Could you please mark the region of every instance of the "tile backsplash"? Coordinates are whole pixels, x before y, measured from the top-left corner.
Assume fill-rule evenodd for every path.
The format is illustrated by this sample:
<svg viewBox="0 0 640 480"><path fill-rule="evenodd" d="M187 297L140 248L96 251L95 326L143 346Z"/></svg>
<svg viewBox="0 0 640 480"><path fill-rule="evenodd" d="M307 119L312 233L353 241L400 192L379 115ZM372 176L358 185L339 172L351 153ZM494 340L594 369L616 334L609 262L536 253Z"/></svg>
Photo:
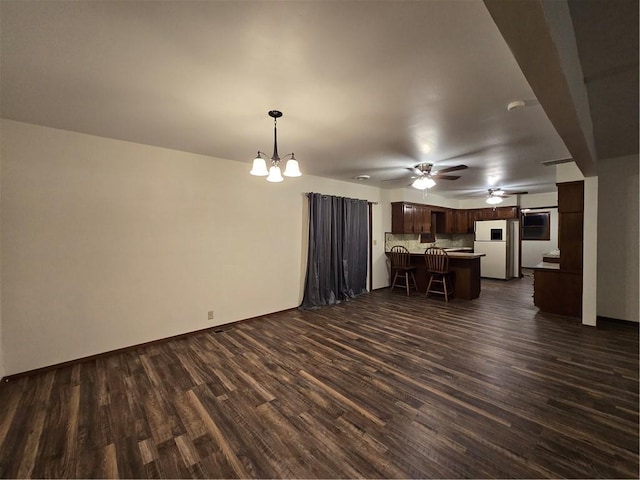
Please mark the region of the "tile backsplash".
<svg viewBox="0 0 640 480"><path fill-rule="evenodd" d="M474 234L436 234L436 241L429 243L420 243L420 234L394 234L387 232L385 235L385 252L388 252L393 246L400 245L404 246L412 253L422 254L428 248L432 246L447 248L452 248L473 247L474 238Z"/></svg>

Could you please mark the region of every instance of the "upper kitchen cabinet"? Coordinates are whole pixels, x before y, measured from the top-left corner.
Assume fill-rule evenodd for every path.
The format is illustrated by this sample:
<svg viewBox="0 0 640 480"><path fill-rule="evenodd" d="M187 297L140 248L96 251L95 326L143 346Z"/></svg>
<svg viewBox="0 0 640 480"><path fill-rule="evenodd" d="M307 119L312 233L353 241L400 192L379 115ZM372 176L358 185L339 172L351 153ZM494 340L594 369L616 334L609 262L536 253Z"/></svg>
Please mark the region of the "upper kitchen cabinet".
<svg viewBox="0 0 640 480"><path fill-rule="evenodd" d="M584 181L575 181L573 182L568 182L557 184L558 190L558 213L582 213L584 210Z"/></svg>
<svg viewBox="0 0 640 480"><path fill-rule="evenodd" d="M583 180L577 182L557 183L558 191L558 211L559 215L558 244L560 251L560 270L570 272L582 272L583 265L582 254L583 256L584 186Z"/></svg>
<svg viewBox="0 0 640 480"><path fill-rule="evenodd" d="M482 209L470 209L472 210L467 210L468 222L468 231L472 233L475 231L475 222L479 220L482 220Z"/></svg>
<svg viewBox="0 0 640 480"><path fill-rule="evenodd" d="M399 234L411 233L416 234L431 234L431 209L428 205L415 204L404 202L392 202L392 233Z"/></svg>
<svg viewBox="0 0 640 480"><path fill-rule="evenodd" d="M438 233L453 234L465 234L469 232L469 214L468 210L446 209L443 216L441 216L442 221L436 225L436 230ZM473 232L473 226L470 231Z"/></svg>
<svg viewBox="0 0 640 480"><path fill-rule="evenodd" d="M495 209L497 217L497 219L519 219L519 208L514 206L515 207L499 207Z"/></svg>
<svg viewBox="0 0 640 480"><path fill-rule="evenodd" d="M519 219L519 208L515 206L511 207L498 207L494 208L492 207L468 210L469 219L468 221L472 229L475 221L482 220L492 220L515 219Z"/></svg>
<svg viewBox="0 0 640 480"><path fill-rule="evenodd" d="M473 232L473 227L469 230L469 214L468 210L455 210L455 222L454 233L467 234L465 233Z"/></svg>
<svg viewBox="0 0 640 480"><path fill-rule="evenodd" d="M404 202L392 202L392 233L400 234L404 233L425 234L433 235L434 231L443 234L462 234L473 233L476 220L519 219L519 207L506 207L471 209L455 209Z"/></svg>

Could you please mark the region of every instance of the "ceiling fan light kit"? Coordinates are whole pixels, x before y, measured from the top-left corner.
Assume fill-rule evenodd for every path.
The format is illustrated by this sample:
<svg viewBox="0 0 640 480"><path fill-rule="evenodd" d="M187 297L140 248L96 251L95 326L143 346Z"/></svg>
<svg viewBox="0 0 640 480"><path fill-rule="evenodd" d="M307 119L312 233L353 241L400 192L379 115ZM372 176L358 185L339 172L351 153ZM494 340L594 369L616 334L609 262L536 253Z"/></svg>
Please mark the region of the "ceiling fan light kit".
<svg viewBox="0 0 640 480"><path fill-rule="evenodd" d="M420 176L412 183L412 187L417 189L422 190L428 189L436 185L436 182L429 176Z"/></svg>
<svg viewBox="0 0 640 480"><path fill-rule="evenodd" d="M273 153L271 159L271 167L267 170L266 155L259 150L256 157L253 161L252 169L249 173L255 176L267 176L266 180L273 183L278 183L284 180L283 175L287 177L301 177L301 173L298 162L295 158L294 153L286 154L284 158L290 157L286 164L284 173L282 173L279 165L282 159L278 156L277 143L277 119L283 116L282 112L275 110L271 110L267 114L274 119L274 142Z"/></svg>

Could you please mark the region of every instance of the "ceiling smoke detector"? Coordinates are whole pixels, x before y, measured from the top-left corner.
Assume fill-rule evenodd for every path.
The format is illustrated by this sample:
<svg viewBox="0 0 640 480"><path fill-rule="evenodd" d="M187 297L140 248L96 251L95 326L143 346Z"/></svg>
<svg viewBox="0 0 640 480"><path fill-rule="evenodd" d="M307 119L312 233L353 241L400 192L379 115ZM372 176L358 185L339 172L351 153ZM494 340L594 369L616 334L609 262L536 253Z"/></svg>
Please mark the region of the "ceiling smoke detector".
<svg viewBox="0 0 640 480"><path fill-rule="evenodd" d="M370 179L371 178L370 175L362 174L364 175L359 175L353 178L356 180L359 181L366 181Z"/></svg>
<svg viewBox="0 0 640 480"><path fill-rule="evenodd" d="M507 106L507 110L510 111L514 110L515 109L519 109L525 107L525 101L521 100L517 100L517 101L510 102Z"/></svg>

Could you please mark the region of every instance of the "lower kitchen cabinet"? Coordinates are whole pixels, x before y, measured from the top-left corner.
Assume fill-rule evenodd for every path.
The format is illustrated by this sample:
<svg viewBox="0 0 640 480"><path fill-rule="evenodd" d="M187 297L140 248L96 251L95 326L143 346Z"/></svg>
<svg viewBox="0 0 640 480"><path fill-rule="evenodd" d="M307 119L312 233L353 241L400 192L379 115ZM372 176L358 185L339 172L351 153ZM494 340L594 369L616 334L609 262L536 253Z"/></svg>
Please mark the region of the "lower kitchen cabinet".
<svg viewBox="0 0 640 480"><path fill-rule="evenodd" d="M573 317L581 317L582 309L582 273L577 273L560 271L559 265L555 264L554 266L538 267L534 268L534 304L542 311L555 314Z"/></svg>

